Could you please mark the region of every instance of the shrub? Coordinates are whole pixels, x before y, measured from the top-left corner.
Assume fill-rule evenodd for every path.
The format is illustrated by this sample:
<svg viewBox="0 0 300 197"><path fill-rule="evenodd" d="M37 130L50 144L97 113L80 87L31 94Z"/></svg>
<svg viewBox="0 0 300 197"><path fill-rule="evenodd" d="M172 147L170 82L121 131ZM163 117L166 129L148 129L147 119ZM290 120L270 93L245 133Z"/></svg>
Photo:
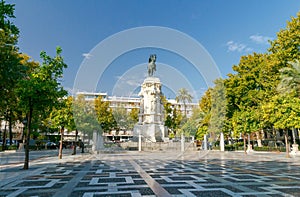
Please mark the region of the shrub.
<svg viewBox="0 0 300 197"><path fill-rule="evenodd" d="M17 145L11 145L7 147L7 150L16 150L17 149Z"/></svg>
<svg viewBox="0 0 300 197"><path fill-rule="evenodd" d="M254 150L257 151L276 151L285 152L286 148L285 150L285 147L276 147L278 148L274 147L265 146L261 147L254 147Z"/></svg>

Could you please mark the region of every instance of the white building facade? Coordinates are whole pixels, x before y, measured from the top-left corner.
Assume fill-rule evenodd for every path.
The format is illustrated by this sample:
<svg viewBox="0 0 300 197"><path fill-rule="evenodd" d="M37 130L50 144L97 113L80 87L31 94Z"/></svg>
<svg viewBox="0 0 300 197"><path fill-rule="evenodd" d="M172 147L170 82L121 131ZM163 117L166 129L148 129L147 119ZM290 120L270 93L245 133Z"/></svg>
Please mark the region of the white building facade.
<svg viewBox="0 0 300 197"><path fill-rule="evenodd" d="M134 108L139 109L140 107L141 102L141 98L137 97L124 97L110 96L106 93L83 92L78 92L77 95L84 95L85 99L87 100L91 100L91 101L99 97L102 97L103 101L105 101L109 102L109 104L110 108L115 109L113 108L123 107L129 111ZM181 111L182 114L184 114L186 109L187 116L188 118L192 115L193 109L199 107L198 103L186 103L185 106L182 102L178 102L174 99L167 99L167 101L171 104L172 108L175 108Z"/></svg>

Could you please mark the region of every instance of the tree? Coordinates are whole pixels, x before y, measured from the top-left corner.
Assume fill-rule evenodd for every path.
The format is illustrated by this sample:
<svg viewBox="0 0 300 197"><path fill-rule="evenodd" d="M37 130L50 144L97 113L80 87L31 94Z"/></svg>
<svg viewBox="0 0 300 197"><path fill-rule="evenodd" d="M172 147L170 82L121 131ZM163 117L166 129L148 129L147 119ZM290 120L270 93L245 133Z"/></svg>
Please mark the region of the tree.
<svg viewBox="0 0 300 197"><path fill-rule="evenodd" d="M3 0L0 3L0 84L2 84L0 87L0 109L5 109L1 110L2 114L7 111L7 108L9 105L8 101L14 89L16 83L22 76L22 72L24 68L20 63L20 59L18 49L16 46L18 39L19 31L17 27L8 19L15 18L14 13L14 5L10 4L6 4Z"/></svg>
<svg viewBox="0 0 300 197"><path fill-rule="evenodd" d="M282 129L286 130L298 127L297 120L299 106L297 99L299 99L300 90L299 86L300 82L299 76L300 68L298 60L300 60L300 11L295 18L293 17L291 21L287 23L287 27L279 31L275 40L271 41L271 45L267 53L260 54L256 53L251 54L241 57L239 64L232 67L234 72L229 74L227 79L224 80L226 96L225 121L220 119L216 114L213 108L218 109L212 100L216 98L223 98L216 87L208 89L201 99L199 104L203 118L200 122L196 136L199 137L207 133L207 129L212 127L219 128L220 123L225 122L223 129L234 131L235 135L243 134L244 135L256 132L258 139L263 131L273 130L273 128ZM285 95L278 95L277 90ZM292 61L291 65L287 64ZM220 114L224 114L223 110ZM220 113L220 110L215 111Z"/></svg>
<svg viewBox="0 0 300 197"><path fill-rule="evenodd" d="M164 115L165 113L164 120L164 124L166 127L167 125L168 131L169 129L168 134L173 133L172 128L173 128L172 123L173 125L172 120L172 112L171 103L169 103L165 97L166 96L162 96L161 98L164 108Z"/></svg>
<svg viewBox="0 0 300 197"><path fill-rule="evenodd" d="M60 101L67 93L60 84L59 80L63 74L63 69L67 67L63 60L61 53L62 51L60 47L57 47L56 52L56 56L52 58L42 51L40 55L44 62L38 67L34 69L26 76L20 81L17 91L18 98L20 99L20 105L22 109L26 115L27 119L27 129L25 145L25 158L24 165L23 169L28 169L29 159L29 145L30 135L32 123L32 119L34 116L43 115L46 117L46 114L50 112L53 107L57 105Z"/></svg>
<svg viewBox="0 0 300 197"><path fill-rule="evenodd" d="M90 138L93 132L94 131L99 131L101 127L100 126L97 119L97 112L96 112L94 103L91 101L85 100L85 99L84 95L79 94L81 95L77 95L73 102L73 115L77 130L81 131L85 134L89 134L88 135Z"/></svg>
<svg viewBox="0 0 300 197"><path fill-rule="evenodd" d="M281 29L277 34L277 38L271 42L271 46L269 49L270 52L274 54L274 60L276 61L276 65L278 65L279 69L285 67L286 67L287 63L291 61L298 59L299 61L300 57L300 36L299 38L300 32L300 12L298 12L296 17L292 17L290 21L287 22L287 25L285 29Z"/></svg>
<svg viewBox="0 0 300 197"><path fill-rule="evenodd" d="M134 126L138 121L138 117L139 109L137 108L133 108L129 113L128 118L127 116L128 120L127 118L128 126L128 128L129 130L133 130Z"/></svg>
<svg viewBox="0 0 300 197"><path fill-rule="evenodd" d="M211 114L209 128L208 128L210 132L214 132L218 134L225 131L224 129L226 117L226 109L227 105L226 94L226 90L224 85L224 81L222 79L218 79L214 81L215 85L216 86L212 89L211 94L211 107L210 112Z"/></svg>
<svg viewBox="0 0 300 197"><path fill-rule="evenodd" d="M21 88L20 83L21 80L26 78L26 77L34 67L35 69L38 65L38 63L31 60L29 56L25 54L17 54L18 56L18 62L12 63L11 67L12 69L8 68L6 69L12 70L16 68L16 63L19 67L18 75L16 72L15 75L12 72L10 77L16 77L8 81L7 80L5 86L4 84L3 92L0 93L7 93L0 98L4 98L4 100L1 104L2 106L0 109L0 114L1 120L5 120L6 123L5 128L3 134L3 139L2 150L6 150L6 141L7 135L6 130L7 132L6 126L8 122L10 144L11 142L12 144L12 126L17 122L23 122L24 118L24 114L22 114L22 110L21 109L22 107L16 91L20 88ZM22 134L22 141L23 139L23 135L25 134Z"/></svg>
<svg viewBox="0 0 300 197"><path fill-rule="evenodd" d="M277 71L277 68L273 66L273 63L270 56L265 54L259 54L255 53L247 56L242 56L240 61L238 65L232 67L236 74L228 74L229 78L225 80L225 84L229 110L228 115L229 117L233 115L234 111L239 110L242 106L257 107L261 105L261 103L266 102L275 94L274 90L280 78L276 75Z"/></svg>
<svg viewBox="0 0 300 197"><path fill-rule="evenodd" d="M68 97L63 99L59 99L59 103L53 108L47 121L51 121L51 127L55 129L59 129L59 132L61 136L60 143L59 152L59 156L58 154L59 159L62 159L63 138L64 131L66 128L69 132L76 129L76 127L73 116L72 105L73 101L72 97ZM76 146L74 150L73 154L76 154ZM75 137L75 142L77 139L77 137Z"/></svg>
<svg viewBox="0 0 300 197"><path fill-rule="evenodd" d="M253 122L260 128L249 132L256 132L259 142L261 136L260 134L262 130L271 126L267 119L263 119L261 114L262 106L270 102L271 98L277 93L274 90L279 82L278 69L272 55L266 54L259 54L255 53L247 56L242 56L240 61L238 65L233 67L233 70L237 73L233 74L228 74L229 78L225 80L227 104L226 121L232 125L233 121L233 116L237 114L242 114L246 111L254 111L256 115L243 114L252 120L248 120Z"/></svg>
<svg viewBox="0 0 300 197"><path fill-rule="evenodd" d="M278 110L273 111L271 115L267 114L266 116L270 116L273 120L274 124L274 127L287 127L288 123L284 122L288 120L294 122L290 118L294 117L295 111L291 111L292 107L295 109L298 105L294 103L296 98L289 98L294 96L299 97L299 70L300 48L300 12L298 12L296 17L292 17L290 22L289 20L285 29L281 29L277 34L277 38L271 42L271 46L269 50L272 54L274 63L277 67L277 75L276 75L279 79L279 83L277 83L277 89L280 95L275 95L272 100L273 107ZM282 128L285 130L286 146L287 151L288 151L287 128ZM286 115L278 117L276 111L280 111ZM267 103L264 110L270 112L272 110L267 110L269 106ZM280 105L280 109L278 108ZM288 107L286 106L291 105ZM295 105L297 106L290 106Z"/></svg>
<svg viewBox="0 0 300 197"><path fill-rule="evenodd" d="M264 116L267 116L273 124L275 129L281 129L285 132L284 133L286 148L286 154L288 158L289 156L288 129L299 128L300 128L300 99L291 95L276 95L278 96L274 96L272 102L271 102L267 105L263 106L264 114Z"/></svg>
<svg viewBox="0 0 300 197"><path fill-rule="evenodd" d="M243 135L244 145L244 151L246 155L246 138L247 134L251 134L253 132L258 130L259 128L258 122L256 120L256 111L251 109L252 108L245 108L239 111L236 111L232 118L233 132L235 136L239 136L241 134Z"/></svg>
<svg viewBox="0 0 300 197"><path fill-rule="evenodd" d="M171 105L163 95L161 98L164 108L164 125L168 127L169 137L172 138L176 135L177 130L178 130L180 125L181 125L183 118L179 110L175 107Z"/></svg>
<svg viewBox="0 0 300 197"><path fill-rule="evenodd" d="M288 150L287 129L292 129L294 141L294 145L296 143L295 138L295 128L299 127L298 119L299 104L298 102L300 94L300 64L298 59L294 62L290 62L292 67L285 67L279 70L280 74L281 81L278 85L277 89L281 96L275 98L275 100L280 107L280 113L284 113L278 117L277 121L274 123L274 127L283 129L285 132L286 149ZM289 157L288 152L287 153L287 157Z"/></svg>
<svg viewBox="0 0 300 197"><path fill-rule="evenodd" d="M180 90L179 88L177 95L175 99L176 99L176 102L183 102L185 114L185 118L187 116L186 105L187 101L188 103L192 102L192 98L193 98L189 93L187 89L183 88L181 88Z"/></svg>
<svg viewBox="0 0 300 197"><path fill-rule="evenodd" d="M0 121L4 120L8 123L9 129L9 135L10 143L12 143L12 126L18 118L19 114L17 114L16 104L17 100L15 93L15 89L18 81L22 78L25 68L20 62L21 57L18 51L17 43L19 34L19 30L10 20L11 18L15 18L14 13L14 5L10 4L6 4L3 0L0 3L0 84L2 84L0 87ZM6 126L3 135L3 151L6 147Z"/></svg>
<svg viewBox="0 0 300 197"><path fill-rule="evenodd" d="M198 129L195 136L197 140L202 140L204 139L204 135L208 134L208 129L210 121L211 113L211 94L212 88L209 88L204 94L199 102L199 105L201 118L198 124ZM210 135L213 136L213 134Z"/></svg>
<svg viewBox="0 0 300 197"><path fill-rule="evenodd" d="M102 100L102 97L99 97L95 99L95 111L97 118L98 122L100 125L102 130L105 132L109 131L115 128L116 128L117 124L116 120L114 119L113 112L111 108L109 108L109 102L105 101Z"/></svg>
<svg viewBox="0 0 300 197"><path fill-rule="evenodd" d="M294 93L298 98L300 95L300 64L299 60L295 60L295 62L290 62L290 65L293 67L285 67L279 70L280 74L280 78L281 80L279 84L278 85L277 90L282 94L289 94Z"/></svg>
<svg viewBox="0 0 300 197"><path fill-rule="evenodd" d="M121 107L118 107L114 109L113 108L112 114L114 118L114 120L116 121L115 128L113 129L119 130L123 130L128 128L128 116L127 111L124 106L119 106Z"/></svg>
<svg viewBox="0 0 300 197"><path fill-rule="evenodd" d="M18 37L19 31L19 30L12 22L7 19L10 18L15 18L14 13L14 4L6 4L4 0L1 0L0 5L0 29L3 29L4 31L8 31L8 32L11 36L12 37ZM17 42L17 40L14 41Z"/></svg>
<svg viewBox="0 0 300 197"><path fill-rule="evenodd" d="M128 112L126 108L124 106L120 106L118 107L113 109L112 112L112 113L115 123L114 122L115 128L113 129L120 130L133 130L134 126L138 121L138 117L139 109L135 108L132 109Z"/></svg>
<svg viewBox="0 0 300 197"><path fill-rule="evenodd" d="M181 128L181 130L185 135L186 136L195 136L198 129L198 125L201 119L202 119L202 115L199 108L193 108L193 111L191 116L187 121Z"/></svg>

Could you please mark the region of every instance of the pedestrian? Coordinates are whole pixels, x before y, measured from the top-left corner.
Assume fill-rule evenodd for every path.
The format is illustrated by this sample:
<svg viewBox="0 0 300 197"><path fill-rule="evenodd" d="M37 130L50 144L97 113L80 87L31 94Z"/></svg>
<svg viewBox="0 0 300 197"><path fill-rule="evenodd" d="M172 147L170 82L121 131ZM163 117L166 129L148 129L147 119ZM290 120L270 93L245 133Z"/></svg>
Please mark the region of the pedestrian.
<svg viewBox="0 0 300 197"><path fill-rule="evenodd" d="M79 140L81 151L81 153L84 153L84 143L80 140Z"/></svg>

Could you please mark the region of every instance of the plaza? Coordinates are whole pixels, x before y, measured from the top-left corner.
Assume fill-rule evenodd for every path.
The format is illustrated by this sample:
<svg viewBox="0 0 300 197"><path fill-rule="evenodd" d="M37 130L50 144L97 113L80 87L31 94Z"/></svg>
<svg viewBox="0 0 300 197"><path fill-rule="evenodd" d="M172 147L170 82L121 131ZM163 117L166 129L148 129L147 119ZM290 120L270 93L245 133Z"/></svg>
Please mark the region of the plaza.
<svg viewBox="0 0 300 197"><path fill-rule="evenodd" d="M197 151L187 151L183 153L176 151L159 151L139 152L135 151L119 152L112 154L93 154L87 153L72 155L69 150L65 150L62 161L58 159L55 150L49 151L33 151L29 170L22 170L22 156L18 153L1 153L0 188L0 196L120 196L300 196L300 186L300 161L298 155L287 159L284 153L268 152L252 152L248 154L241 152Z"/></svg>

